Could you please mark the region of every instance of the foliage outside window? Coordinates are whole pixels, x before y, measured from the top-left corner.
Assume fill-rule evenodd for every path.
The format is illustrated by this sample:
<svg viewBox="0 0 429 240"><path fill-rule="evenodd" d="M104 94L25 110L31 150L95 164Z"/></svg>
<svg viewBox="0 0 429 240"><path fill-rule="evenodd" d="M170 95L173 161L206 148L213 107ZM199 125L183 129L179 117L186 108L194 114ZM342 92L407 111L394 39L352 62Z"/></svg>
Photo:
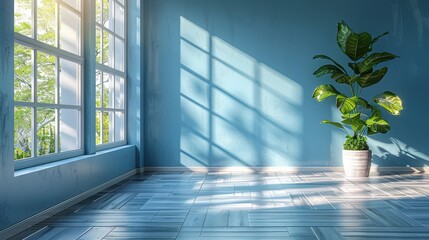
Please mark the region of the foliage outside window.
<svg viewBox="0 0 429 240"><path fill-rule="evenodd" d="M125 69L125 4L124 0L96 0L96 60L97 64L96 77L96 144L100 144L111 143L125 140L125 82L126 78Z"/></svg>
<svg viewBox="0 0 429 240"><path fill-rule="evenodd" d="M15 0L15 19L14 90L15 111L14 128L14 134L15 160L31 158L81 149L81 116L82 112L81 99L81 71L83 60L81 50L81 25L82 19L81 0Z"/></svg>

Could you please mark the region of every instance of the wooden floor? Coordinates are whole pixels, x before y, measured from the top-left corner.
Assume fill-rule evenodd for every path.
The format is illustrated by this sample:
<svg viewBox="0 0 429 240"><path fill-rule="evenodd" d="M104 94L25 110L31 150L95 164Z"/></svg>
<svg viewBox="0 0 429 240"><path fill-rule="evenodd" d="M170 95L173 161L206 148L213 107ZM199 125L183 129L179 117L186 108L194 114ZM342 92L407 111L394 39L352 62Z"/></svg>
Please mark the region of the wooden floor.
<svg viewBox="0 0 429 240"><path fill-rule="evenodd" d="M13 239L187 239L195 240L204 239L330 239L429 239L429 174L416 174L388 175L358 180L345 179L340 172L277 173L231 173L227 172L195 173L184 173L147 173L134 176L17 235Z"/></svg>

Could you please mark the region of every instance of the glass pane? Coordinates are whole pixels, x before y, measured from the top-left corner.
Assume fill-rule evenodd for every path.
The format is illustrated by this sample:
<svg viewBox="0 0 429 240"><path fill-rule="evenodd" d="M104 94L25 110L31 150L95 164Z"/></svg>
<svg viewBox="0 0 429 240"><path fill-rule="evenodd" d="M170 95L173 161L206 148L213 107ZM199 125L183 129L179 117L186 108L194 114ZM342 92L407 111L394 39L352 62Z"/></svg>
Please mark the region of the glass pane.
<svg viewBox="0 0 429 240"><path fill-rule="evenodd" d="M59 131L60 135L60 150L61 152L79 149L80 147L80 119L80 111L72 109L60 109L60 127Z"/></svg>
<svg viewBox="0 0 429 240"><path fill-rule="evenodd" d="M96 62L100 63L101 65L102 61L102 46L102 42L101 29L97 27L96 30Z"/></svg>
<svg viewBox="0 0 429 240"><path fill-rule="evenodd" d="M100 24L101 24L102 18L101 13L102 15L101 6L102 0L96 0L96 22Z"/></svg>
<svg viewBox="0 0 429 240"><path fill-rule="evenodd" d="M80 36L81 32L80 17L65 7L61 6L60 9L60 48L75 54L80 55L80 40L81 40Z"/></svg>
<svg viewBox="0 0 429 240"><path fill-rule="evenodd" d="M115 135L115 141L116 141L124 140L124 132L125 126L124 122L125 122L124 118L124 114L121 112L115 112L115 129L114 127Z"/></svg>
<svg viewBox="0 0 429 240"><path fill-rule="evenodd" d="M124 0L118 0L118 2L120 2L123 6L124 4Z"/></svg>
<svg viewBox="0 0 429 240"><path fill-rule="evenodd" d="M61 0L71 6L77 10L80 11L80 7L81 1L79 0Z"/></svg>
<svg viewBox="0 0 429 240"><path fill-rule="evenodd" d="M14 74L15 78L14 83L14 100L19 101L32 102L32 82L33 62L32 55L34 50L15 43L14 52L15 50L14 57Z"/></svg>
<svg viewBox="0 0 429 240"><path fill-rule="evenodd" d="M102 143L101 139L102 141L101 130L102 120L101 116L101 111L96 111L96 144L100 144Z"/></svg>
<svg viewBox="0 0 429 240"><path fill-rule="evenodd" d="M56 151L56 117L55 110L53 109L41 108L37 108L37 147L38 155L45 155L57 152Z"/></svg>
<svg viewBox="0 0 429 240"><path fill-rule="evenodd" d="M102 75L101 71L97 70L96 71L96 107L100 108L101 107L101 103L102 99L101 100L102 84Z"/></svg>
<svg viewBox="0 0 429 240"><path fill-rule="evenodd" d="M103 21L102 25L107 28L111 30L113 30L113 22L111 21L113 14L113 9L111 6L111 4L112 0L102 0L103 3L102 4Z"/></svg>
<svg viewBox="0 0 429 240"><path fill-rule="evenodd" d="M103 112L102 115L102 143L113 142L113 134L110 133L113 133L113 120L114 116L113 112Z"/></svg>
<svg viewBox="0 0 429 240"><path fill-rule="evenodd" d="M115 38L115 53L114 57L115 61L115 67L117 70L124 71L124 61L125 63L124 54L124 50L125 46L124 41L118 38Z"/></svg>
<svg viewBox="0 0 429 240"><path fill-rule="evenodd" d="M37 52L37 101L45 103L55 103L56 75L56 57L42 52Z"/></svg>
<svg viewBox="0 0 429 240"><path fill-rule="evenodd" d="M124 109L124 78L123 78L116 76L115 79L115 108L118 109Z"/></svg>
<svg viewBox="0 0 429 240"><path fill-rule="evenodd" d="M53 46L57 46L56 41L57 37L56 18L57 20L56 13L56 0L37 0L37 40L41 41L45 43Z"/></svg>
<svg viewBox="0 0 429 240"><path fill-rule="evenodd" d="M59 91L60 99L60 103L70 105L80 105L80 97L79 99L80 93L80 65L76 63L66 60L60 59L60 93Z"/></svg>
<svg viewBox="0 0 429 240"><path fill-rule="evenodd" d="M124 31L125 27L124 18L124 9L120 4L116 3L115 4L115 33L122 37L124 37Z"/></svg>
<svg viewBox="0 0 429 240"><path fill-rule="evenodd" d="M31 108L27 107L15 107L14 115L14 159L17 160L27 158L32 156L32 116L32 112Z"/></svg>
<svg viewBox="0 0 429 240"><path fill-rule="evenodd" d="M114 53L113 52L114 36L110 34L106 31L103 31L103 50L102 48L103 54L102 52L103 58L103 64L107 65L111 67L115 67L113 65L114 61L113 56Z"/></svg>
<svg viewBox="0 0 429 240"><path fill-rule="evenodd" d="M113 76L109 74L104 73L103 76L103 108L112 108L114 107L113 103L114 97L114 83Z"/></svg>
<svg viewBox="0 0 429 240"><path fill-rule="evenodd" d="M32 20L32 1L28 0L15 0L14 11L14 31L29 37L32 37L32 29L33 31L32 23L31 18Z"/></svg>

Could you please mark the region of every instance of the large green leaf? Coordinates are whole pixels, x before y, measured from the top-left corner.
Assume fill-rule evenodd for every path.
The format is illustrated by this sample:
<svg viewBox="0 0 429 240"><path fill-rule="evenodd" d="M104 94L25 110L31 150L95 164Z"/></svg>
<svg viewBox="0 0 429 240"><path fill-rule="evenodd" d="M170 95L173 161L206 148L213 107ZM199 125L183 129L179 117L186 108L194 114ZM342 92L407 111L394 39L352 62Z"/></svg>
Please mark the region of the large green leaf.
<svg viewBox="0 0 429 240"><path fill-rule="evenodd" d="M343 21L342 20L339 24L338 22L337 31L337 42L341 50L344 52L346 51L346 45L348 37L353 33L353 32L349 26Z"/></svg>
<svg viewBox="0 0 429 240"><path fill-rule="evenodd" d="M382 117L382 113L381 113L380 109L379 109L376 107L368 104L368 109L371 109L371 117Z"/></svg>
<svg viewBox="0 0 429 240"><path fill-rule="evenodd" d="M377 133L379 132L376 132L372 131L369 127L367 130L367 135L373 135Z"/></svg>
<svg viewBox="0 0 429 240"><path fill-rule="evenodd" d="M320 77L327 74L339 73L343 73L337 66L329 64L325 65L324 65L318 68L313 74L314 75L317 77Z"/></svg>
<svg viewBox="0 0 429 240"><path fill-rule="evenodd" d="M387 91L383 93L374 97L373 101L385 109L389 112L394 115L399 115L401 110L403 110L402 103L402 101L399 96L395 95L397 94Z"/></svg>
<svg viewBox="0 0 429 240"><path fill-rule="evenodd" d="M347 24L343 21L338 24L337 42L340 48L351 60L356 61L361 58L367 53L371 50L372 38L370 34L365 32L361 33L357 33L353 32Z"/></svg>
<svg viewBox="0 0 429 240"><path fill-rule="evenodd" d="M361 113L347 113L349 114L345 114L341 116L343 120L341 122L345 124L353 124L351 123L357 120L360 119L361 115Z"/></svg>
<svg viewBox="0 0 429 240"><path fill-rule="evenodd" d="M366 124L371 131L375 133L387 133L390 129L389 123L385 120L378 116L373 116L366 120Z"/></svg>
<svg viewBox="0 0 429 240"><path fill-rule="evenodd" d="M361 106L366 109L367 107L368 109L369 104L365 99L361 98L359 98L357 102L358 105Z"/></svg>
<svg viewBox="0 0 429 240"><path fill-rule="evenodd" d="M378 64L382 62L388 61L393 59L397 57L396 55L386 52L382 52L380 53L373 53L367 57L366 57L364 61L363 61L358 65L360 74L361 73L364 73L373 68Z"/></svg>
<svg viewBox="0 0 429 240"><path fill-rule="evenodd" d="M359 68L359 64L361 63L355 63L352 62L348 63L348 66L352 69L355 74L360 74Z"/></svg>
<svg viewBox="0 0 429 240"><path fill-rule="evenodd" d="M358 100L359 99L355 96L350 98L347 98L346 96L339 94L337 97L336 101L336 105L342 114L347 114L349 113L356 108L356 104Z"/></svg>
<svg viewBox="0 0 429 240"><path fill-rule="evenodd" d="M362 131L365 127L366 125L364 121L360 119L357 119L357 120L351 123L350 125L354 132L358 132Z"/></svg>
<svg viewBox="0 0 429 240"><path fill-rule="evenodd" d="M338 73L333 73L331 76L331 78L335 81L339 83L349 83L351 78L347 74L340 72L342 73L340 73L336 72Z"/></svg>
<svg viewBox="0 0 429 240"><path fill-rule="evenodd" d="M330 60L332 62L345 73L347 73L347 72L344 68L344 67L328 56L321 54L314 56L313 59L323 59Z"/></svg>
<svg viewBox="0 0 429 240"><path fill-rule="evenodd" d="M327 120L323 120L322 122L321 120L321 123L333 125L334 126L342 129L345 130L344 126L340 123Z"/></svg>
<svg viewBox="0 0 429 240"><path fill-rule="evenodd" d="M316 76L316 77L320 77L327 74L331 74L331 78L337 82L340 83L348 83L350 79L350 78L348 75L335 65L327 64L328 65L324 65L319 68L312 74Z"/></svg>
<svg viewBox="0 0 429 240"><path fill-rule="evenodd" d="M333 96L340 94L332 85L328 84L324 84L319 86L314 90L313 95L312 97L318 101L322 101L328 97Z"/></svg>
<svg viewBox="0 0 429 240"><path fill-rule="evenodd" d="M357 79L359 85L364 88L375 84L382 80L382 79L386 73L387 73L388 69L387 67L383 67L383 68L370 73L364 74L361 75L358 80Z"/></svg>
<svg viewBox="0 0 429 240"><path fill-rule="evenodd" d="M341 122L344 124L350 125L354 132L355 131L361 131L365 126L365 121L364 123L361 119L361 113L352 113L350 114L345 114L342 116L343 120Z"/></svg>
<svg viewBox="0 0 429 240"><path fill-rule="evenodd" d="M389 34L389 32L385 32L381 34L373 39L371 45L372 45L377 42L380 38L388 34Z"/></svg>

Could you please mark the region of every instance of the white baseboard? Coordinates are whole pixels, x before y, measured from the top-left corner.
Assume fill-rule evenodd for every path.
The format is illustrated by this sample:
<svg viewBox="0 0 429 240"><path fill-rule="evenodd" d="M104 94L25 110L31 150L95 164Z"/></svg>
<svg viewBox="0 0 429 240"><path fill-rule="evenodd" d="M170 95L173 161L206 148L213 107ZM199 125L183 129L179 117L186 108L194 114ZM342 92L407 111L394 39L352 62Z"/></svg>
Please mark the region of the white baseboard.
<svg viewBox="0 0 429 240"><path fill-rule="evenodd" d="M138 172L199 172L203 173L208 172L268 172L284 172L288 173L307 172L342 172L344 171L342 167L146 167L138 169ZM373 166L371 169L371 173L385 173L389 172L402 173L418 173L429 172L429 167L381 167Z"/></svg>
<svg viewBox="0 0 429 240"><path fill-rule="evenodd" d="M107 188L111 186L136 174L136 170L132 170L128 172L111 180L84 192L45 210L24 220L9 227L0 231L0 239L6 239L12 237L17 234L46 219L62 211L95 194L102 191Z"/></svg>

